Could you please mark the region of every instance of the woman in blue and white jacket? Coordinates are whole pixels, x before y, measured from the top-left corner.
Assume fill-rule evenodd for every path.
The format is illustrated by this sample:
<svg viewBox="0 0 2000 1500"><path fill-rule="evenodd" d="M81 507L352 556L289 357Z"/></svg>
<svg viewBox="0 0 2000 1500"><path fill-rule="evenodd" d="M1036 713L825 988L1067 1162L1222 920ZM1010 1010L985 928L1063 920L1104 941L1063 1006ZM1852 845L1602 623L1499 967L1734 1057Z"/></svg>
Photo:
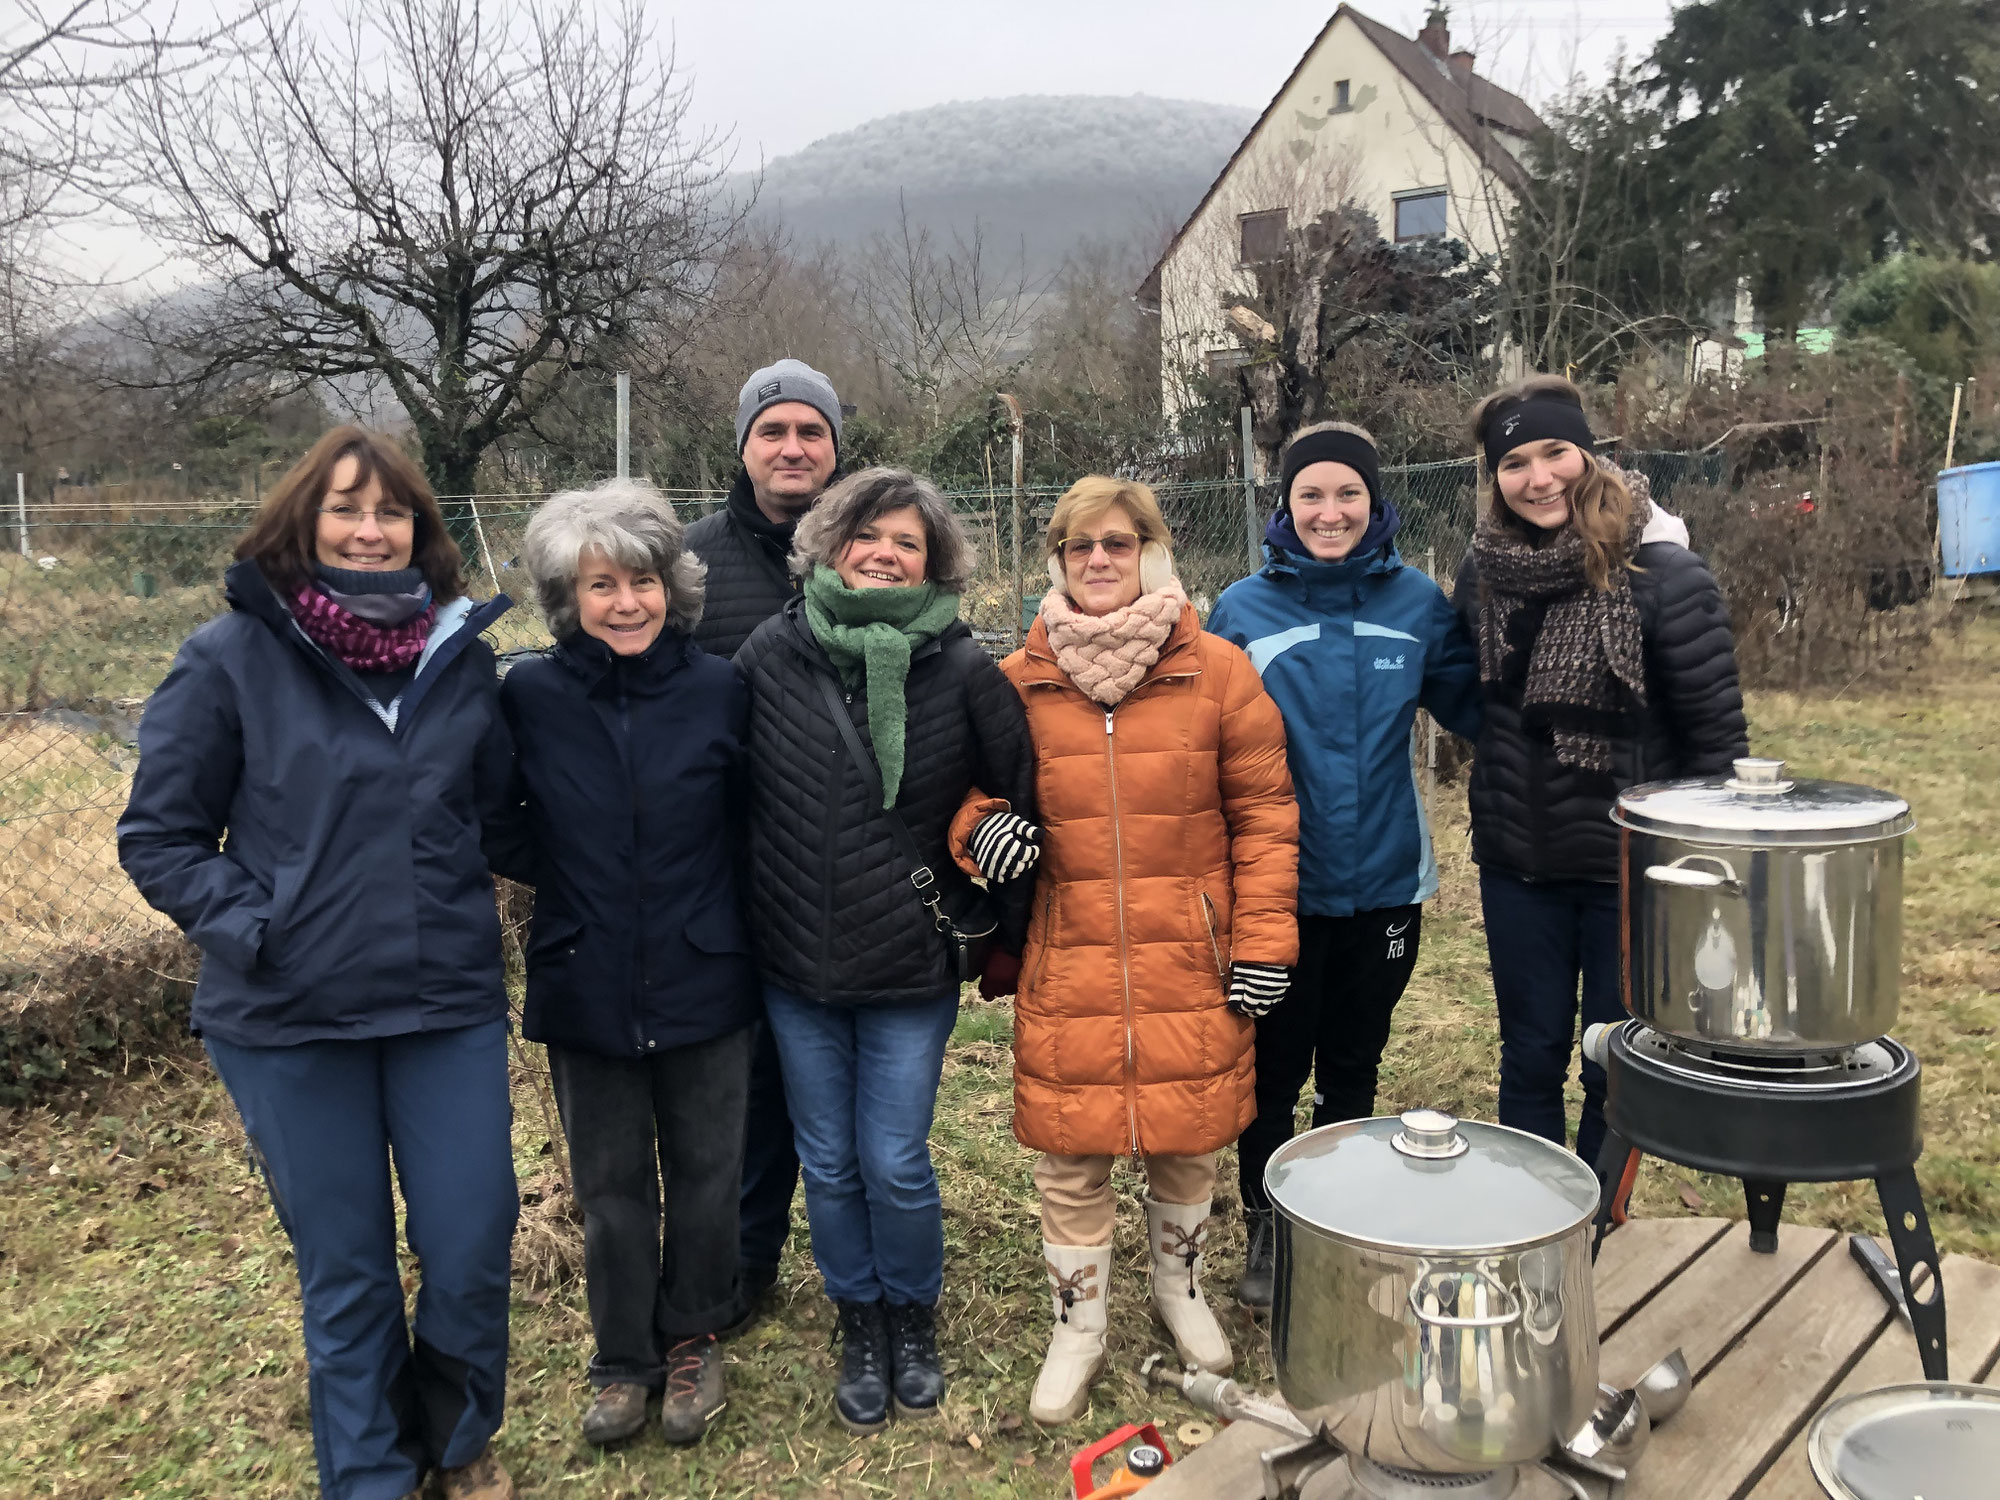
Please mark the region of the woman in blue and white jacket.
<svg viewBox="0 0 2000 1500"><path fill-rule="evenodd" d="M1312 1125L1370 1116L1393 1013L1417 961L1422 903L1437 891L1436 864L1411 758L1411 729L1420 705L1453 733L1475 738L1482 718L1476 646L1438 584L1403 562L1393 543L1400 517L1380 492L1378 451L1364 429L1322 422L1296 432L1283 452L1281 502L1266 531L1266 566L1224 591L1206 628L1246 650L1284 717L1290 769L1300 807L1299 960L1287 998L1256 1020L1256 1118L1238 1143L1241 1186L1251 1243L1239 1299L1249 1307L1270 1305L1274 1234L1262 1175L1272 1153L1290 1137L1300 1088L1316 1076Z"/></svg>

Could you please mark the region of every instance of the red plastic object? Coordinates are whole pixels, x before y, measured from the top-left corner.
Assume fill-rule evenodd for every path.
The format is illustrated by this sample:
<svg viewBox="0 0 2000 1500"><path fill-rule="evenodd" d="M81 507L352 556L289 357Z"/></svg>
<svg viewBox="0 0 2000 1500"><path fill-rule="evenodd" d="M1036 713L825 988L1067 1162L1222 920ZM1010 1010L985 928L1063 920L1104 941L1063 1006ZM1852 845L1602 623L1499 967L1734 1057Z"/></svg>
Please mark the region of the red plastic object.
<svg viewBox="0 0 2000 1500"><path fill-rule="evenodd" d="M1076 1454L1070 1465L1075 1500L1088 1500L1099 1492L1094 1489L1093 1469L1096 1462L1106 1454L1115 1451L1136 1438L1157 1447L1166 1458L1168 1465L1173 1462L1172 1456L1156 1426L1149 1422L1142 1424L1126 1424Z"/></svg>

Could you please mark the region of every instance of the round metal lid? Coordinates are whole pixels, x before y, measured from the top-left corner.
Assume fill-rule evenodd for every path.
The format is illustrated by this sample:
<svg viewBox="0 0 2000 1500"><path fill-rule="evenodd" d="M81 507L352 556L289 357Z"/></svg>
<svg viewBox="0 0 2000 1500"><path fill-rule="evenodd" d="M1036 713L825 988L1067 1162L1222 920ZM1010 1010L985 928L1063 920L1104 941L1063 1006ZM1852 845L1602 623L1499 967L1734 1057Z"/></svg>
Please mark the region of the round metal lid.
<svg viewBox="0 0 2000 1500"><path fill-rule="evenodd" d="M1915 827L1908 803L1893 794L1854 784L1830 781L1786 779L1782 760L1736 759L1732 776L1649 783L1630 788L1619 796L1612 820L1634 830L1695 841L1771 844L1841 844L1899 837Z"/></svg>
<svg viewBox="0 0 2000 1500"><path fill-rule="evenodd" d="M1835 1500L1984 1500L1994 1494L1995 1470L2000 1467L2000 1389L1939 1381L1904 1384L1859 1393L1831 1402L1813 1419L1808 1431L1808 1457L1816 1480Z"/></svg>
<svg viewBox="0 0 2000 1500"><path fill-rule="evenodd" d="M1556 1239L1594 1216L1600 1199L1596 1177L1583 1161L1562 1147L1522 1131L1491 1124L1461 1121L1439 1111L1415 1110L1399 1117L1344 1122L1315 1129L1290 1141L1273 1156L1265 1171L1265 1187L1273 1203L1294 1220L1351 1243L1423 1254L1454 1254L1511 1250Z"/></svg>

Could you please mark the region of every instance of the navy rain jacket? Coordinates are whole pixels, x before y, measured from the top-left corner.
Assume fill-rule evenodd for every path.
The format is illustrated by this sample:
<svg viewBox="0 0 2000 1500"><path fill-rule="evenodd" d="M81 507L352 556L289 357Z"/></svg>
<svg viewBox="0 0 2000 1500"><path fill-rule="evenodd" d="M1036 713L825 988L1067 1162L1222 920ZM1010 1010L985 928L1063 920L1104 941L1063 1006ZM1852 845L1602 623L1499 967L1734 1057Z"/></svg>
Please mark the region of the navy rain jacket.
<svg viewBox="0 0 2000 1500"><path fill-rule="evenodd" d="M1476 653L1470 633L1437 584L1403 562L1392 540L1399 523L1394 507L1385 504L1353 555L1328 563L1267 544L1265 568L1224 590L1205 628L1245 649L1284 717L1289 767L1300 806L1300 915L1337 917L1426 901L1438 891L1437 864L1414 772L1410 732L1420 705L1452 732L1472 739L1481 729L1481 702Z"/></svg>
<svg viewBox="0 0 2000 1500"><path fill-rule="evenodd" d="M527 987L523 1032L529 1039L610 1057L642 1057L727 1034L758 1018L758 980L743 921L734 858L745 842L743 764L749 707L748 689L734 667L669 628L641 657L621 657L585 632L509 668L501 700L518 749L518 775L506 832L492 844L496 870L537 888L526 955Z"/></svg>
<svg viewBox="0 0 2000 1500"><path fill-rule="evenodd" d="M230 567L224 593L233 610L193 632L147 705L139 729L140 761L118 833L120 862L146 900L175 921L204 954L192 1012L195 1033L250 1047L388 1036L491 1022L507 1014L499 922L481 831L503 800L512 762L492 655L479 633L511 606L504 595L482 606L462 597L441 606L413 680L385 707L354 673L306 636L253 561Z"/></svg>

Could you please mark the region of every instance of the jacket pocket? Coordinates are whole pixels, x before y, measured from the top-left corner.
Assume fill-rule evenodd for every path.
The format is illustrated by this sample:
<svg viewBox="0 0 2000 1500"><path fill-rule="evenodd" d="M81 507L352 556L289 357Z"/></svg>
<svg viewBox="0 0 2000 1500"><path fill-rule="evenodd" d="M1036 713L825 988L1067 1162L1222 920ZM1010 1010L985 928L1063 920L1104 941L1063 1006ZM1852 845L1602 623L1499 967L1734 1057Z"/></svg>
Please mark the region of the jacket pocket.
<svg viewBox="0 0 2000 1500"><path fill-rule="evenodd" d="M689 944L701 952L713 955L746 954L751 950L740 914L731 905L715 904L697 912L686 921L684 931Z"/></svg>
<svg viewBox="0 0 2000 1500"><path fill-rule="evenodd" d="M1199 892L1199 902L1218 977L1227 982L1227 968L1220 935L1220 926L1215 906L1206 890Z"/></svg>
<svg viewBox="0 0 2000 1500"><path fill-rule="evenodd" d="M1019 988L1025 990L1037 984L1046 965L1050 952L1055 945L1055 929L1054 912L1056 887L1052 881L1041 902L1041 920L1038 933L1030 931L1029 945L1039 943L1035 964L1025 981Z"/></svg>
<svg viewBox="0 0 2000 1500"><path fill-rule="evenodd" d="M259 963L272 968L280 967L284 961L293 911L296 907L304 883L305 868L302 862L292 861L280 865L274 875L269 913L264 925L257 956Z"/></svg>
<svg viewBox="0 0 2000 1500"><path fill-rule="evenodd" d="M538 911L532 919L529 939L524 951L524 958L530 965L539 966L564 963L573 957L584 929L583 921L566 913L552 912L545 916Z"/></svg>

